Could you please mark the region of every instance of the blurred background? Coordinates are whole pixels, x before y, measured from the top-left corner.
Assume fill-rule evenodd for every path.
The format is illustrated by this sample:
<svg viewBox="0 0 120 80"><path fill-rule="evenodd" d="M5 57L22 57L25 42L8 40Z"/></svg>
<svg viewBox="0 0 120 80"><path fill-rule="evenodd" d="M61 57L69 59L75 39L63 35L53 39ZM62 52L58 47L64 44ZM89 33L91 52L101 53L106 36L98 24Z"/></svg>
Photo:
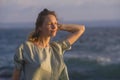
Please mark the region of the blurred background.
<svg viewBox="0 0 120 80"><path fill-rule="evenodd" d="M11 78L13 71L14 64L13 59L16 49L20 44L26 40L27 40L27 37L32 30L33 32L33 30L35 26L35 22L39 12L43 10L45 8L55 11L58 17L59 22L62 23L80 24L84 24L86 26L86 30L85 32L77 42L73 45L71 50L66 52L64 58L68 68L70 80L120 80L120 71L119 73L120 67L120 30L120 0L63 0L65 1L59 0L0 0L0 80L12 80ZM58 40L61 38L59 37L64 37L69 33L63 32L58 32L58 35L52 40Z"/></svg>

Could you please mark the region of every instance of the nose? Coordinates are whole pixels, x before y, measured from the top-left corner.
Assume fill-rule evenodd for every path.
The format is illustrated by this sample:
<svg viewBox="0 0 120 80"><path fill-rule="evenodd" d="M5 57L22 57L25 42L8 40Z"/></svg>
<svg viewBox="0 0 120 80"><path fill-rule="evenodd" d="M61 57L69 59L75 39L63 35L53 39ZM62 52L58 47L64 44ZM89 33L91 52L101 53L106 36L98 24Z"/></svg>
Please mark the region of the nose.
<svg viewBox="0 0 120 80"><path fill-rule="evenodd" d="M51 28L54 29L56 29L56 25L54 24L52 24Z"/></svg>

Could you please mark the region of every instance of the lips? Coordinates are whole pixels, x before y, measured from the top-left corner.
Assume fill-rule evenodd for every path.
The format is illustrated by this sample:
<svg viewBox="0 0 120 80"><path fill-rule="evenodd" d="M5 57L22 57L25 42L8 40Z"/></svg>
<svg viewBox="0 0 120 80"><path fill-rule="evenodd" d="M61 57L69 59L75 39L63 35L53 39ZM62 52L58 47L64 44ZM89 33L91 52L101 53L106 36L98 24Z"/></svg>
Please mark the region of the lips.
<svg viewBox="0 0 120 80"><path fill-rule="evenodd" d="M58 30L51 30L51 32L56 32Z"/></svg>
<svg viewBox="0 0 120 80"><path fill-rule="evenodd" d="M51 31L51 33L55 33L57 31Z"/></svg>

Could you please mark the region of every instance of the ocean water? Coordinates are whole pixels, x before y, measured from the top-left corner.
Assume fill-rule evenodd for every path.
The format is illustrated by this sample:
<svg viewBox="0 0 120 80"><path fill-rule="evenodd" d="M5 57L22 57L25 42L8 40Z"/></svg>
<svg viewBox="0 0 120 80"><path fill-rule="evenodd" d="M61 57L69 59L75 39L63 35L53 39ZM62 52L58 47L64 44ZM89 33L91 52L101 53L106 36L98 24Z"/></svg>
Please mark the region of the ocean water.
<svg viewBox="0 0 120 80"><path fill-rule="evenodd" d="M120 27L109 27L105 26L107 27L86 27L86 31L85 32L77 42L73 45L71 50L66 52L64 56L65 62L67 65L69 73L70 80L120 80L120 31ZM11 78L12 76L14 64L13 61L13 55L15 54L15 50L18 46L19 45L27 39L28 34L34 29L30 28L0 28L0 80L12 80ZM63 39L68 33L64 32L59 32L56 37L51 40L60 40L62 36Z"/></svg>

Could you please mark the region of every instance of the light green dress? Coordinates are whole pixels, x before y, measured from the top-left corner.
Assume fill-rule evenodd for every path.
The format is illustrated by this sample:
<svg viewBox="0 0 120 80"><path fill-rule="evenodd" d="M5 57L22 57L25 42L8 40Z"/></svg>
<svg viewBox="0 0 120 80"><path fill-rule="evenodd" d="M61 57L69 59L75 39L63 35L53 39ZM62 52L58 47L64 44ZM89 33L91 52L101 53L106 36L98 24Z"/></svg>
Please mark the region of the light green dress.
<svg viewBox="0 0 120 80"><path fill-rule="evenodd" d="M20 45L17 49L17 51L15 55L14 56L15 68L20 69L18 70L23 70L24 75L24 79L27 80L69 80L67 69L66 65L65 64L63 59L63 55L65 51L70 49L71 47L69 42L65 40L63 41L54 42L50 43L50 47L42 48L38 47L31 42L29 41L27 41Z"/></svg>

